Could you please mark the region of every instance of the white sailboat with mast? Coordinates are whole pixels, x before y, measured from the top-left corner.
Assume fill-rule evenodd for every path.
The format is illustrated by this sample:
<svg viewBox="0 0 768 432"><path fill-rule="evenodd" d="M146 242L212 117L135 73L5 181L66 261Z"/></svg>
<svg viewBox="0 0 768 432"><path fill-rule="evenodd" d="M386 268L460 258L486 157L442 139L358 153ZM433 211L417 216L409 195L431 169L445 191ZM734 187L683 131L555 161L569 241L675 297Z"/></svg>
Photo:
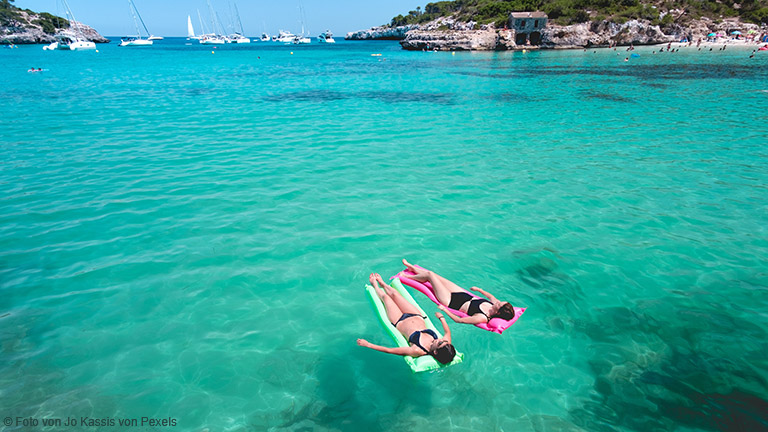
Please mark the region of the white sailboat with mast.
<svg viewBox="0 0 768 432"><path fill-rule="evenodd" d="M299 9L301 25L302 31L300 35L296 35L293 41L294 44L311 44L311 39L306 36L305 29L305 24L306 18L304 9L300 1L299 4Z"/></svg>
<svg viewBox="0 0 768 432"><path fill-rule="evenodd" d="M191 21L191 17L192 16L188 15L187 26L187 40L197 40L201 38L197 36L196 36L194 32L194 28Z"/></svg>
<svg viewBox="0 0 768 432"><path fill-rule="evenodd" d="M208 5L211 16L212 33L202 35L199 41L200 44L214 45L215 44L223 44L227 42L224 37L216 33L218 25L217 24L216 14L209 0Z"/></svg>
<svg viewBox="0 0 768 432"><path fill-rule="evenodd" d="M61 0L64 6L72 27L74 28L74 33L70 32L62 33L56 36L57 41L44 48L50 49L67 50L75 51L78 50L87 50L96 49L95 43L86 39L82 30L81 24L76 20L66 0Z"/></svg>
<svg viewBox="0 0 768 432"><path fill-rule="evenodd" d="M229 35L226 39L228 43L250 43L251 41L250 39L245 37L243 28L240 16L237 7L236 2L234 5L235 15L237 19L237 22L239 26L239 32L235 31L233 34Z"/></svg>
<svg viewBox="0 0 768 432"><path fill-rule="evenodd" d="M153 46L153 40L142 38L142 34L139 25L140 21L147 37L151 36L135 5L132 0L128 0L130 10L133 17L134 23L136 29L137 35L123 38L118 46L122 47L125 46Z"/></svg>

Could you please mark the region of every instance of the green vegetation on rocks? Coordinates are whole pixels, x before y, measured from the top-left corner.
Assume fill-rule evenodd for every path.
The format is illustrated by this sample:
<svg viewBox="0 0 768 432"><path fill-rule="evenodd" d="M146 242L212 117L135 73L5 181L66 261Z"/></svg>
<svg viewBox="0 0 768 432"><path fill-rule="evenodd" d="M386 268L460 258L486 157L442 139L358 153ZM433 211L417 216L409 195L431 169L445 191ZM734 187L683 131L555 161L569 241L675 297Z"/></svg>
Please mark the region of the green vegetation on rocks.
<svg viewBox="0 0 768 432"><path fill-rule="evenodd" d="M21 10L13 5L14 0L0 0L0 27L8 27L12 28L23 27L30 25L39 26L45 34L55 34L57 29L68 29L70 25L67 19L53 15L49 13L36 13L30 10Z"/></svg>
<svg viewBox="0 0 768 432"><path fill-rule="evenodd" d="M667 26L674 23L681 24L704 17L716 20L731 17L740 17L743 21L757 23L768 23L768 4L763 0L678 0L674 1L656 0L457 0L428 3L423 10L419 7L405 15L398 15L391 20L390 26L399 26L425 23L441 17L453 16L460 21L474 21L480 24L494 23L498 27L505 27L510 12L543 11L556 23L562 25L605 20L622 23L632 19L640 19L649 21L655 25Z"/></svg>

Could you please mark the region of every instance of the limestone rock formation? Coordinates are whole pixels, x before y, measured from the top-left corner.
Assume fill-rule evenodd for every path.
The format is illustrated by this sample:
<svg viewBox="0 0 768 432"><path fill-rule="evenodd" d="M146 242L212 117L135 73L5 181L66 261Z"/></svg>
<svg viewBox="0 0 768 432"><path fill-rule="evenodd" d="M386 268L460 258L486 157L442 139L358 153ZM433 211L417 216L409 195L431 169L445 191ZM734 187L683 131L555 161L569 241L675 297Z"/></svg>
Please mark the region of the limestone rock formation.
<svg viewBox="0 0 768 432"><path fill-rule="evenodd" d="M475 30L412 30L408 32L405 39L400 42L402 47L407 50L449 50L453 51L472 50L496 50L499 45L499 34L494 28L489 29Z"/></svg>
<svg viewBox="0 0 768 432"><path fill-rule="evenodd" d="M18 10L19 18L10 20L5 26L0 27L0 43L23 44L29 44L50 43L55 41L55 35L60 34L74 34L73 29L76 23L78 25L86 39L98 43L109 43L109 40L101 35L94 29L84 24L71 21L69 29L56 29L56 34L50 34L43 31L43 27L38 23L39 15L23 10Z"/></svg>
<svg viewBox="0 0 768 432"><path fill-rule="evenodd" d="M406 34L409 30L418 29L419 25L407 25L405 26L392 27L384 26L374 27L370 29L347 33L344 39L351 40L403 40Z"/></svg>
<svg viewBox="0 0 768 432"><path fill-rule="evenodd" d="M684 27L674 23L662 28L644 20L632 20L622 24L606 21L576 24L567 26L556 25L550 21L541 32L541 45L517 45L515 29L496 29L492 24L479 26L474 22L460 22L451 17L442 17L427 23L392 28L384 26L347 34L347 39L357 40L368 39L398 39L405 50L498 50L547 49L568 49L615 45L640 45L659 44L686 39L693 41L706 38L707 34L714 32L728 35L734 29L762 31L758 25L742 23L738 18L726 19L716 24L707 18L691 22ZM670 11L669 13L682 14L682 11Z"/></svg>

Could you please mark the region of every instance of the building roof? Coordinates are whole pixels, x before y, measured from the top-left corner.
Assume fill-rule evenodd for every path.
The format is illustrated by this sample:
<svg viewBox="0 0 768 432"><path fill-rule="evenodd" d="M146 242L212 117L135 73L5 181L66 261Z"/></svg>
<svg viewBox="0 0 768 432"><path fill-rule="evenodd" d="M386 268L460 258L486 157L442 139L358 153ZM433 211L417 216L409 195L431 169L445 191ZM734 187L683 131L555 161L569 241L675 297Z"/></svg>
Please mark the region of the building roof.
<svg viewBox="0 0 768 432"><path fill-rule="evenodd" d="M546 14L546 13L538 11L534 12L512 12L510 15L511 18L548 18Z"/></svg>

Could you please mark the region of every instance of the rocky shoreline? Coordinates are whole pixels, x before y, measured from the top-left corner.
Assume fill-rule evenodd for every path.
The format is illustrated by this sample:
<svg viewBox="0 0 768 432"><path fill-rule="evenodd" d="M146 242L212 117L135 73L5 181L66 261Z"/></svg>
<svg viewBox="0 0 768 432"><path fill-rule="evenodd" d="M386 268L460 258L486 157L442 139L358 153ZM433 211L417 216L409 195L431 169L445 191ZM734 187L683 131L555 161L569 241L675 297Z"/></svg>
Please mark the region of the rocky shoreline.
<svg viewBox="0 0 768 432"><path fill-rule="evenodd" d="M520 50L525 49L576 49L605 46L650 45L667 43L687 39L692 41L703 40L711 33L727 33L737 29L746 34L750 29L760 34L768 31L755 24L743 23L737 18L723 20L717 23L707 18L694 21L685 26L674 24L663 28L643 20L632 20L622 24L606 21L560 26L550 22L541 32L541 45L519 45L515 43L515 31L511 29L498 29L491 25L478 25L474 22L460 22L445 16L425 24L396 27L385 26L348 33L344 39L351 40L399 40L403 49L414 50L463 51L463 50L486 51Z"/></svg>
<svg viewBox="0 0 768 432"><path fill-rule="evenodd" d="M9 24L0 28L0 43L5 44L47 44L56 41L56 35L70 35L75 34L71 28L76 22L70 21L70 29L63 29L57 28L56 33L52 34L44 32L42 26L38 24L40 16L23 10L17 10L20 16L19 19L12 20ZM104 37L91 27L81 23L76 23L82 31L84 38L97 43L108 43L111 41Z"/></svg>

